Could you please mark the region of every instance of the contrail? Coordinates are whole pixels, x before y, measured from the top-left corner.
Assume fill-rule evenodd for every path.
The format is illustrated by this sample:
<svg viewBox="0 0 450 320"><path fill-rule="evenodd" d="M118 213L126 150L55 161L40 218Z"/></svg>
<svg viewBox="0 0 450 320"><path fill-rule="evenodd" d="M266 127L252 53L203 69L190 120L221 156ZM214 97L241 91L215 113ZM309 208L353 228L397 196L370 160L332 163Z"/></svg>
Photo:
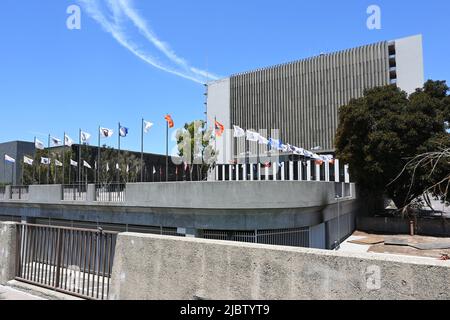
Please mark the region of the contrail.
<svg viewBox="0 0 450 320"><path fill-rule="evenodd" d="M130 0L107 0L106 3L110 11L108 17L100 8L98 0L78 0L90 16L101 25L104 30L112 35L117 42L145 62L158 69L201 84L205 83L207 79L214 80L219 78L215 75L207 72L190 66L183 58L178 57L172 49L165 43L158 38L150 28L147 23L137 12L132 6ZM121 26L125 22L125 18L129 19L133 24L146 39L174 65L170 66L161 62L156 58L143 50L140 46L131 40Z"/></svg>

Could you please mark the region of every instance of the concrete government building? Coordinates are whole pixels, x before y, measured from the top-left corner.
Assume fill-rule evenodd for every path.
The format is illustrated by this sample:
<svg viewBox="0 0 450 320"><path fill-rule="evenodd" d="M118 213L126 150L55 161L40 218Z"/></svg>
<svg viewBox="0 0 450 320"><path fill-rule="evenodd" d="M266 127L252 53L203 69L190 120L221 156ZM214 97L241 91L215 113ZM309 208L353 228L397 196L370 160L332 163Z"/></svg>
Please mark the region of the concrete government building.
<svg viewBox="0 0 450 320"><path fill-rule="evenodd" d="M362 97L365 89L391 84L395 84L409 94L424 83L422 35L390 41L385 41L333 53L325 54L293 62L237 74L227 78L211 82L207 86L207 115L209 123L214 123L215 118L228 129L232 129L235 124L244 129L266 130L269 136L272 129L279 129L279 137L283 142L307 149L320 147L320 153L333 153L335 133L338 125L338 109L352 99ZM238 153L233 142L233 135L230 131L217 139L217 148L220 152L218 163L225 164L236 158Z"/></svg>

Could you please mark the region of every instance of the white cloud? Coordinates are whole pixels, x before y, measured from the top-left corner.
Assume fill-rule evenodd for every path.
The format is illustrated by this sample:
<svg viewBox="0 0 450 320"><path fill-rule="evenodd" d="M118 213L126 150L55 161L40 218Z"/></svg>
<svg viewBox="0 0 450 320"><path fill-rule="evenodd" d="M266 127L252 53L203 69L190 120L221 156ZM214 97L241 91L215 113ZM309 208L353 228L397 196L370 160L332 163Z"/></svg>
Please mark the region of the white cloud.
<svg viewBox="0 0 450 320"><path fill-rule="evenodd" d="M180 57L171 49L169 45L158 38L147 23L134 8L130 0L78 0L87 14L100 24L105 31L111 34L116 41L146 63L158 69L198 83L204 83L208 80L214 80L219 78L218 76L203 70L190 66L186 60ZM139 32L140 37L136 37L134 30L129 28L130 22ZM132 40L133 37L138 39L138 41Z"/></svg>

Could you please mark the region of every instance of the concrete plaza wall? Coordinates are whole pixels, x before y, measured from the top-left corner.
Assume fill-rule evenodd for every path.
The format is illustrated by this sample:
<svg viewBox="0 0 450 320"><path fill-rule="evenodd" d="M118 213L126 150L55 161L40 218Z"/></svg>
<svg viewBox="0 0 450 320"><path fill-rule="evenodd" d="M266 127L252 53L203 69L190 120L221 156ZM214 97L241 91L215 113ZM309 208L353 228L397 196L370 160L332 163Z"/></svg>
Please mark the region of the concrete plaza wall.
<svg viewBox="0 0 450 320"><path fill-rule="evenodd" d="M352 254L329 251L206 240L202 239L169 237L128 233L118 235L112 275L110 296L112 300L125 299L225 299L229 300L266 299L450 299L450 262L426 260L418 258L390 256L375 254Z"/></svg>
<svg viewBox="0 0 450 320"><path fill-rule="evenodd" d="M0 222L0 284L6 284L10 280L14 279L15 275L16 247L16 224L11 222Z"/></svg>

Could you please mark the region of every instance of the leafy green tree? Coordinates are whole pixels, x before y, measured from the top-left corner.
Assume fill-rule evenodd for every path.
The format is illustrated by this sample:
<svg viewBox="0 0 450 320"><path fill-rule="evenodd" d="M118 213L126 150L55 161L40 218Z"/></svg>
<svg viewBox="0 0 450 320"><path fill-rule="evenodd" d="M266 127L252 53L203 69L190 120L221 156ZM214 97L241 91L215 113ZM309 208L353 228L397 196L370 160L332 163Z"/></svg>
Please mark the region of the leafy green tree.
<svg viewBox="0 0 450 320"><path fill-rule="evenodd" d="M217 160L217 151L213 148L214 138L212 129L208 129L205 121L201 120L197 120L190 123L186 123L183 129L179 129L176 134L178 154L182 162L189 164L190 179L192 180L192 176L194 168L198 169L197 176L205 177L210 169L214 166Z"/></svg>
<svg viewBox="0 0 450 320"><path fill-rule="evenodd" d="M425 86L409 96L394 85L385 86L367 90L362 98L351 100L348 105L341 107L339 113L340 122L336 137L336 149L337 157L350 165L350 173L353 179L362 190L363 194L375 197L386 195L392 199L398 208L403 208L424 193L433 181L426 167L416 167L414 171L405 167L411 159L418 155L436 148L436 140L439 136L441 146L450 145L449 137L445 133L445 122L448 118L449 106L448 88L444 81L428 81ZM438 169L435 173L440 174Z"/></svg>

